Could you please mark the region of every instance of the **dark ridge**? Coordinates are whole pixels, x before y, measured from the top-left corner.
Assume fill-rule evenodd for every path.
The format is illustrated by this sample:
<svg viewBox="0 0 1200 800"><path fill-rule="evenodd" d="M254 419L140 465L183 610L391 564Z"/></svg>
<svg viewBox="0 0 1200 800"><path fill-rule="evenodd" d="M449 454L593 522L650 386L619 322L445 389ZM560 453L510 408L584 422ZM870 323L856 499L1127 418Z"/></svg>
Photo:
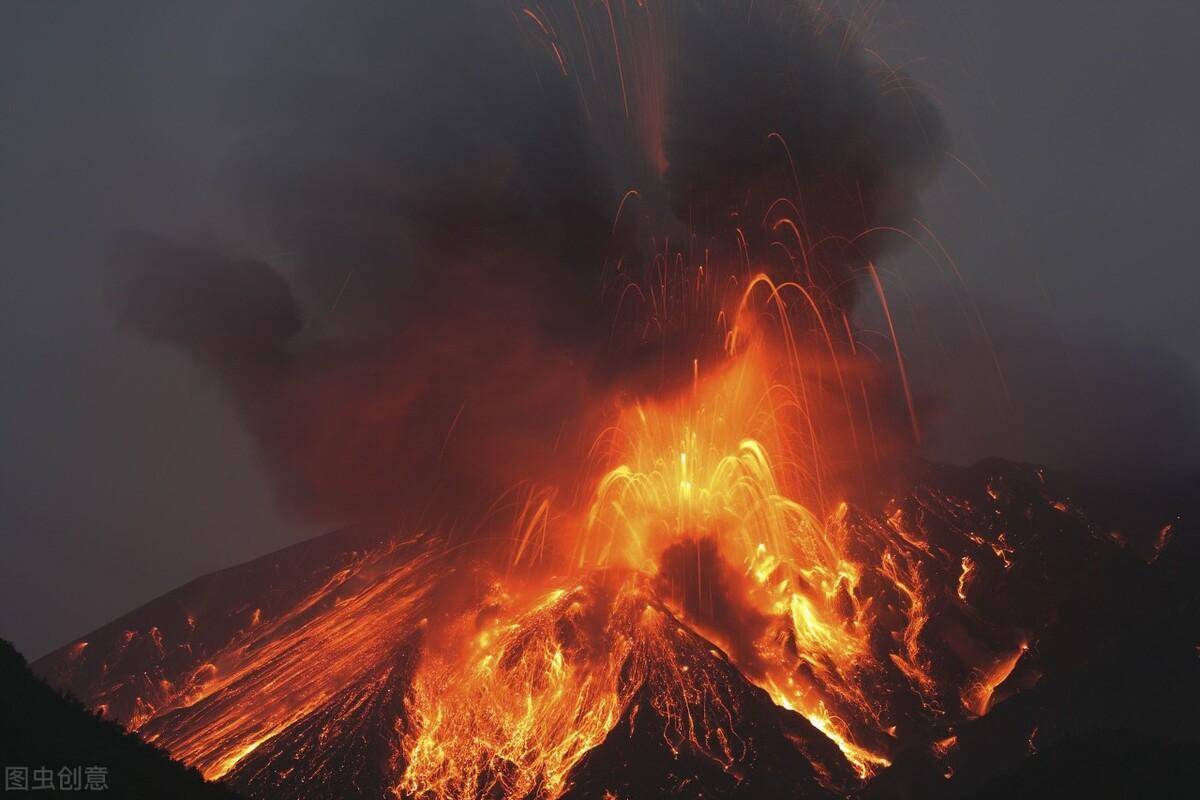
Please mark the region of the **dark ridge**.
<svg viewBox="0 0 1200 800"><path fill-rule="evenodd" d="M1186 796L1200 782L1200 763L1196 762L1196 743L1124 731L1097 732L1092 735L1068 739L1031 756L1016 770L993 780L983 789L969 796L969 800L1006 800L1010 798L1054 798L1087 797L1091 798L1162 797Z"/></svg>
<svg viewBox="0 0 1200 800"><path fill-rule="evenodd" d="M198 772L171 759L167 754L113 723L94 715L73 697L58 693L32 673L21 654L8 641L0 640L0 682L4 700L0 707L0 753L5 767L27 767L30 791L5 790L4 797L67 798L81 795L78 789L33 789L32 770L45 767L55 772L54 786L59 787L58 771L62 768L97 766L106 768L107 792L86 792L126 800L169 798L204 800L235 800L240 796L217 784L206 782Z"/></svg>
<svg viewBox="0 0 1200 800"><path fill-rule="evenodd" d="M1079 511L1097 540L1110 543L1111 558L1089 566L1082 557L1063 550L1054 560L1078 573L1054 605L1058 633L1038 646L1037 660L1048 668L1033 685L997 704L987 715L943 731L957 739L947 758L936 757L927 746L904 752L863 790L858 800L993 800L997 798L1103 798L1192 796L1200 782L1200 734L1194 720L1200 704L1200 553L1200 501L1193 478L1182 478L1150 486L1131 478L1129 485L1091 481L1079 475L1051 475L1049 479ZM1049 595L1068 573L1048 575L1038 594ZM999 473L1004 462L993 460L975 466ZM1079 579L1088 570L1095 574L1090 582Z"/></svg>

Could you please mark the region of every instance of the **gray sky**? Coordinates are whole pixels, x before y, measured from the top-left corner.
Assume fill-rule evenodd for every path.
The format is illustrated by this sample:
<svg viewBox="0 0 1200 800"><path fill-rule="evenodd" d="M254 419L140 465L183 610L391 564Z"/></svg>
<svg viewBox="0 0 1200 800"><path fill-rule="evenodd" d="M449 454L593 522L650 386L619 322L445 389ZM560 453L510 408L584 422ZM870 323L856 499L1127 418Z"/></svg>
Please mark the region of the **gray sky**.
<svg viewBox="0 0 1200 800"><path fill-rule="evenodd" d="M927 368L925 376L942 390L942 438L933 453L962 461L990 453L1078 467L1103 456L1084 451L1107 447L1111 462L1196 467L1196 372L1200 359L1194 311L1200 288L1192 242L1200 166L1194 150L1200 134L1200 111L1193 99L1200 62L1193 40L1200 31L1200 6L1175 2L949 2L897 0L890 7L900 23L877 33L893 63L905 63L940 99L955 153L983 182L950 160L923 196L922 217L954 258L981 309L1008 377L1013 408L1004 420L981 415L983 399L962 381L986 379L980 372L956 381ZM928 296L919 305L932 319L951 279L912 248L893 266ZM941 345L955 352L953 338L961 326L944 326ZM919 333L911 349L921 352Z"/></svg>
<svg viewBox="0 0 1200 800"><path fill-rule="evenodd" d="M279 509L250 439L214 382L183 356L116 332L97 271L97 255L111 230L134 227L166 234L197 234L247 244L222 171L233 133L224 120L228 87L303 6L295 3L46 3L6 3L0 12L0 383L0 632L32 658L191 578L320 532ZM1200 111L1194 101L1200 15L1191 4L1172 2L970 2L894 0L879 19L871 40L892 62L905 63L941 102L957 154L982 180L950 161L924 194L922 216L952 253L1006 360L1020 362L1030 349L1048 351L1050 360L1012 369L1017 415L1063 400L1040 392L1061 359L1085 370L1096 395L1122 395L1115 411L1100 402L1084 433L1119 426L1130 408L1170 421L1194 419L1189 372L1200 366L1194 309L1200 288L1190 243L1200 177ZM1056 407L1043 426L979 423L978 405L994 400L994 390L936 386L974 411L944 411L938 455L961 460L994 453L1049 460L1062 452L1046 441L1067 412ZM902 328L918 350L954 352L954 335L932 332L948 278L917 250L890 264L908 283L917 312ZM1106 447L1124 458L1173 445L1150 427ZM937 358L917 358L916 371L936 385Z"/></svg>

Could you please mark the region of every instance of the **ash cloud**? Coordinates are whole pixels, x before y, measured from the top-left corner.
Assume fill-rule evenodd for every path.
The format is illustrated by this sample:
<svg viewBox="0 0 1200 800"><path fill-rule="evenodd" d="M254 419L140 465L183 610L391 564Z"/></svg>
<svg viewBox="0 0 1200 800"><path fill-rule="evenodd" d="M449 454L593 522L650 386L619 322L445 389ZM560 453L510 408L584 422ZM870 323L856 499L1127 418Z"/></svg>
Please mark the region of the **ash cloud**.
<svg viewBox="0 0 1200 800"><path fill-rule="evenodd" d="M290 338L301 330L301 320L289 285L268 264L258 261L232 259L215 250L197 245L186 245L150 235L130 232L111 237L106 260L111 264L110 291L119 324L151 338L184 348L202 361L222 369L238 361L259 362L281 352Z"/></svg>
<svg viewBox="0 0 1200 800"><path fill-rule="evenodd" d="M769 246L763 216L774 198L799 192L809 237L820 242L809 276L846 307L853 301L854 269L883 250L879 236L848 242L860 230L893 222L912 202L917 183L942 151L940 122L927 101L848 44L844 29L801 6L768 3L673 9L664 50L661 149L667 168L658 170L616 107L601 108L584 62L556 63L518 8L501 3L328 5L272 46L262 67L233 88L229 113L240 134L230 161L231 182L252 228L282 254L266 261L238 260L211 248L129 233L118 238L109 252L115 304L126 328L189 353L227 386L291 507L330 523L389 517L419 508L483 506L515 481L511 461L521 461L521 478L553 484L589 446L589 418L622 395L670 385L669 332L641 329L637 341L616 340L602 280L606 264L649 265L658 236L677 232L696 247L734 255L740 229L780 278L798 269ZM644 205L614 232L614 215L626 188L640 188ZM786 140L796 172L790 166L772 132ZM580 34L592 48L605 40L594 31ZM438 492L449 492L457 505L438 504Z"/></svg>
<svg viewBox="0 0 1200 800"><path fill-rule="evenodd" d="M777 258L765 220L771 204L781 197L796 197L802 232L812 253L808 279L845 307L852 303L856 286L855 271L895 242L889 235L858 235L873 228L896 225L910 216L918 185L943 155L946 135L941 119L928 98L908 84L904 74L867 61L846 22L824 18L803 4L766 4L748 14L733 4L697 8L680 23L679 45L683 53L671 84L665 151L669 164L665 175L674 212L716 242L731 243L734 226L756 240L754 251ZM786 277L794 266L786 261L775 266Z"/></svg>

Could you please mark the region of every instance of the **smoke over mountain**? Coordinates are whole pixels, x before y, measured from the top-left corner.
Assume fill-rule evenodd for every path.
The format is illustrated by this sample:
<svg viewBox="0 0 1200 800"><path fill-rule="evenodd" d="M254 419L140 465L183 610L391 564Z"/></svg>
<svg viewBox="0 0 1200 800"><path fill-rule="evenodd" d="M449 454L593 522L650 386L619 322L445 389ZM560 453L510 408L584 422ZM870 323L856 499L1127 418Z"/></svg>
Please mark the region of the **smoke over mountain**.
<svg viewBox="0 0 1200 800"><path fill-rule="evenodd" d="M512 484L507 459L521 452L526 479L550 482L563 458L582 451L588 417L625 394L658 391L693 368L674 346L704 334L676 314L667 323L644 292L631 301L621 286L650 282L678 252L697 263L753 252L754 267L782 280L801 274L835 306L850 308L858 272L888 241L871 230L895 223L913 201L916 183L941 153L941 126L928 102L897 73L857 50L848 27L807 7L782 3L688 7L590 9L577 18L570 3L533 11L481 3L320 10L232 92L231 110L242 134L230 161L233 182L252 225L282 253L278 265L237 259L216 250L132 233L113 242L114 301L126 328L189 353L220 378L235 399L289 502L316 518L339 521L390 514L443 485L479 503ZM779 197L798 197L803 225L786 245L770 212Z"/></svg>

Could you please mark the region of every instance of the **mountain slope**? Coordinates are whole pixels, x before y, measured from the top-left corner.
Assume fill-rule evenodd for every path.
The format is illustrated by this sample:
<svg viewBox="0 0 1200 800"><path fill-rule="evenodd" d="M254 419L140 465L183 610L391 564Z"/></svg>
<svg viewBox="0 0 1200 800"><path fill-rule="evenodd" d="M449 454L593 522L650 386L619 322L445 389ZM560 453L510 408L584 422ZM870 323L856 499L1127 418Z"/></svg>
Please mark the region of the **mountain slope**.
<svg viewBox="0 0 1200 800"><path fill-rule="evenodd" d="M0 684L4 699L0 706L1 759L6 767L49 768L55 772L55 785L60 786L57 775L60 769L92 766L105 768L104 781L108 788L108 795L122 798L154 800L169 797L190 800L233 800L238 796L223 785L205 782L197 771L172 760L166 753L125 731L117 724L98 718L77 701L57 693L32 673L21 656L9 642L0 640ZM74 797L79 790L61 788L57 790L36 790L31 797Z"/></svg>

